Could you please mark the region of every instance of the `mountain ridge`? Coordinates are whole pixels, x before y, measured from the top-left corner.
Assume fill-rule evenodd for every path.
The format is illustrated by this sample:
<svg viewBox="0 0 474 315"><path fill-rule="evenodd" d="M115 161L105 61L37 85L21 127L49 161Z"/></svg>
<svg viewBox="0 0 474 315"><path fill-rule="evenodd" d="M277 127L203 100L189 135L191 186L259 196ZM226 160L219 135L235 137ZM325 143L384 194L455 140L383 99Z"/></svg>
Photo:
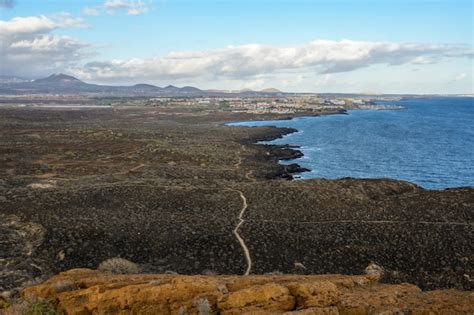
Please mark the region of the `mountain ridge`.
<svg viewBox="0 0 474 315"><path fill-rule="evenodd" d="M85 82L73 76L62 73L56 73L43 78L27 81L12 81L0 82L0 95L48 94L62 94L66 95L75 94L96 94L108 96L154 96L177 97L181 96L186 97L225 96L231 95L240 96L260 96L273 95L277 93L284 93L276 89L271 88L260 91L247 90L231 91L209 90L202 90L196 87L190 86L179 87L172 85L161 87L150 84L140 83L129 86L121 86L94 84Z"/></svg>
<svg viewBox="0 0 474 315"><path fill-rule="evenodd" d="M32 81L35 82L52 82L73 83L86 83L77 78L72 76L60 73L58 74L52 74L49 76L45 78L40 78Z"/></svg>

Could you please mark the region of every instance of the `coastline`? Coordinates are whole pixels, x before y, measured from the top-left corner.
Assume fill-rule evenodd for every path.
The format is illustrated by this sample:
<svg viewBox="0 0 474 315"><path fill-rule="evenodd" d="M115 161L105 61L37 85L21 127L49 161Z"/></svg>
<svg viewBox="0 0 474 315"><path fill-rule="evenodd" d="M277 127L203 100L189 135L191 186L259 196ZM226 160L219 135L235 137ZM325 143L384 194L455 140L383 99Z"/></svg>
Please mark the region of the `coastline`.
<svg viewBox="0 0 474 315"><path fill-rule="evenodd" d="M306 180L316 178L338 179L347 177L360 179L369 178L379 179L387 178L415 183L428 190L442 190L463 187L473 187L467 172L464 177L460 176L456 177L448 168L442 168L437 178L426 168L435 169L430 161L430 157L422 154L424 158L422 166L408 157L407 165L398 165L398 171L394 171L393 167L389 170L383 170L384 164L378 163L377 158L372 159L366 156L366 161L374 164L367 169L367 162L363 168L353 164L342 155L332 156L330 150L324 157L313 152L315 143L336 149L326 141L332 139L313 141L309 138L316 136L313 132L330 132L331 128L338 128L336 121L345 120L371 129L370 119L361 121L360 117L366 117L376 119L384 124L393 124L391 118L401 121L407 120L412 124L415 118L420 119L420 110L412 105L412 110L418 115L394 114L381 115L366 109L349 110L313 115L296 115L280 119L264 117L253 123L254 119L243 121L240 127L255 128L261 128L270 126L284 130L293 130L289 132L282 132L280 136L269 136L256 137L254 143L271 148L279 148L283 151L294 150L294 154L290 155L285 152L275 152L276 159L282 168L291 167L291 179ZM371 143L351 138L350 142L344 137L344 147L339 146L336 150L349 151L357 156L357 145L364 145L370 152L374 142L391 153L390 157L395 161L405 160L402 154L405 141L401 137L393 136L388 137L383 131L371 130L375 138ZM341 114L348 115L353 113L355 118L342 118L331 119L319 127L316 119L291 123L279 122L281 120L293 120L294 118L323 116ZM309 134L299 135L290 139L274 141L290 134L298 132L300 128ZM315 160L316 155L320 159L331 159L338 162L337 166L329 163ZM350 130L342 128L344 135L334 129L340 139L346 134L353 134ZM370 139L364 134L357 131L353 133L361 139ZM419 175L411 171L410 167L425 171ZM433 140L434 146L440 146L441 141L447 140ZM347 161L352 172L347 172L344 166ZM297 161L306 154L312 157ZM430 152L430 147L421 152ZM430 130L428 122L424 128ZM312 174L302 174L308 171L313 172ZM399 111L399 108L393 108L394 111ZM381 139L388 139L382 143ZM399 151L394 151L395 146ZM446 160L447 165L452 165ZM413 145L417 141L411 141ZM273 122L266 122L273 119ZM405 118L409 116L414 118ZM446 152L442 150L437 152ZM446 157L448 153L444 153ZM297 177L293 175L301 175Z"/></svg>
<svg viewBox="0 0 474 315"><path fill-rule="evenodd" d="M293 180L295 179L294 175L300 174L304 172L310 172L311 170L303 167L297 163L285 164L281 164L280 161L288 161L295 160L304 156L303 152L299 150L300 146L288 144L265 144L260 142L269 142L278 139L280 139L288 135L299 132L298 129L288 127L264 126L253 127L249 126L239 126L231 125L239 122L233 122L229 123L224 123L225 126L253 128L258 128L262 127L273 128L280 131L278 134L266 134L241 141L241 144L248 145L250 144L255 145L262 146L268 150L270 154L268 155L272 160L277 161L280 171L266 179L275 179L282 178L288 180ZM290 121L296 118L309 117L316 117L334 115L349 115L348 110L340 110L322 113L314 114L305 113L301 115L297 115L286 117L267 119L264 116L260 121L267 121L275 120L282 121L286 120Z"/></svg>

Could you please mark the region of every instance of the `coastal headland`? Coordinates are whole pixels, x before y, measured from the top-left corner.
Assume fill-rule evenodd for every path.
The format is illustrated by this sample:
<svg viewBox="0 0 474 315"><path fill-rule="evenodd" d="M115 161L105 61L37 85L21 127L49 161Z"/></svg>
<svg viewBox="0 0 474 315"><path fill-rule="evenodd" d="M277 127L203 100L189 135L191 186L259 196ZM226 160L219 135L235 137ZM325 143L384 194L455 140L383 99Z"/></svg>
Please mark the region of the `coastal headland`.
<svg viewBox="0 0 474 315"><path fill-rule="evenodd" d="M387 179L373 180L340 179L291 181L292 173L301 171L298 165L282 166L277 161L302 155L295 147L259 145L255 142L280 137L295 130L270 127L234 127L224 125L232 121L290 118L295 115L236 113L221 111L147 107L66 108L16 107L0 107L0 219L2 266L0 277L1 291L15 290L41 281L59 272L75 268L96 268L104 259L122 257L139 264L142 270L149 273L207 274L259 274L273 273L296 274L361 274L371 262L385 269L381 282L395 283L410 282L425 290L448 288L473 289L473 230L474 188L460 188L437 191L426 190L411 183Z"/></svg>

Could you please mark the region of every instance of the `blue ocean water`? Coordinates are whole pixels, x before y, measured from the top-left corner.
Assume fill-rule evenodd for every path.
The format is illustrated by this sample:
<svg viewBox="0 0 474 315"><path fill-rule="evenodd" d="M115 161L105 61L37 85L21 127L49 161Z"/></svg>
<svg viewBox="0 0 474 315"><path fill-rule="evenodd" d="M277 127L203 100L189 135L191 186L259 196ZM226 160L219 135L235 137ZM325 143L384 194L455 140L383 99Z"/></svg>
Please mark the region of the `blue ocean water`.
<svg viewBox="0 0 474 315"><path fill-rule="evenodd" d="M258 126L267 125L296 128L298 132L267 143L297 145L305 155L301 158L281 163L297 163L312 171L300 174L301 179L314 178L326 178L333 179L345 177L364 178L389 178L407 180L429 189L442 189L451 187L474 186L474 98L462 97L438 97L434 98L416 98L397 101L377 102L381 104L403 105L403 110L350 110L347 115L337 115L317 117L304 117L291 120L240 122L232 125L249 126Z"/></svg>

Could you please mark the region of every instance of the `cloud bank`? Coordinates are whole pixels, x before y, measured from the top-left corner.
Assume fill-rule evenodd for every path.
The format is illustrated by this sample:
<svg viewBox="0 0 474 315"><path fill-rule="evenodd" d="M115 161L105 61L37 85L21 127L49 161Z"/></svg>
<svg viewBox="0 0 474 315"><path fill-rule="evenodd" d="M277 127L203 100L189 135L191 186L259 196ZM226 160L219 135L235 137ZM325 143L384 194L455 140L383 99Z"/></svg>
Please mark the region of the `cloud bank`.
<svg viewBox="0 0 474 315"><path fill-rule="evenodd" d="M134 58L126 60L96 61L86 63L83 67L76 69L76 74L86 79L101 80L120 80L120 78L135 79L168 79L213 78L248 79L259 75L280 73L290 71L310 72L322 74L327 74L352 71L373 65L384 64L393 66L407 64L421 64L434 63L443 58L464 57L472 57L472 50L466 45L378 42L343 40L339 41L323 40L316 40L306 44L282 47L256 44L236 46L230 46L219 50L172 52L165 56L145 59Z"/></svg>
<svg viewBox="0 0 474 315"><path fill-rule="evenodd" d="M90 45L68 36L56 35L52 33L55 29L68 28L86 27L82 20L78 19L67 13L62 13L51 16L43 16L17 17L7 21L0 20L0 52L0 69L3 74L7 74L23 76L42 75L57 71L63 71L69 69L90 54Z"/></svg>
<svg viewBox="0 0 474 315"><path fill-rule="evenodd" d="M411 64L419 66L436 63L447 58L472 58L473 52L470 45L415 43L401 43L345 40L317 40L300 45L278 46L255 44L233 46L212 50L171 52L166 55L147 58L134 58L123 60L95 60L91 58L97 54L96 47L72 37L54 34L56 30L68 28L78 28L86 26L83 21L67 13L62 13L57 15L43 16L17 17L7 21L0 20L0 70L2 74L30 77L37 77L56 72L64 72L73 74L84 80L113 83L146 81L157 82L172 81L202 82L233 81L237 80L261 84L262 80L268 81L278 76L291 78L308 74L318 74L322 77L327 74L348 72L376 65L386 65L393 66ZM129 1L113 0L105 1L111 9L128 8Z"/></svg>

